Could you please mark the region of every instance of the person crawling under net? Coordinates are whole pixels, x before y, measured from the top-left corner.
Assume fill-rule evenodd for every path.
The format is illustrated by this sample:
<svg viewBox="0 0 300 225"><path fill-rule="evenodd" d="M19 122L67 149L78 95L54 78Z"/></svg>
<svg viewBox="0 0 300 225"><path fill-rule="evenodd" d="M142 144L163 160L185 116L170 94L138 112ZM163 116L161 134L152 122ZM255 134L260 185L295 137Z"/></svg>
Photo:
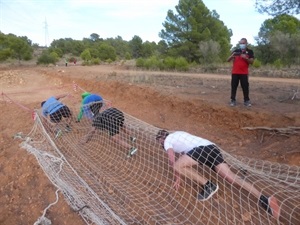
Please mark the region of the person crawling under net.
<svg viewBox="0 0 300 225"><path fill-rule="evenodd" d="M130 157L135 154L137 153L137 148L132 146L126 142L123 138L123 133L129 135L130 135L130 132L124 123L125 120L123 112L116 108L109 108L105 110L101 112L100 112L93 118L92 127L88 134L84 136L80 142L80 144L84 144L90 141L94 135L97 129L98 130L102 130L107 131L112 140L116 143L129 150L128 155L126 156ZM130 136L130 140L134 143L137 139L134 137Z"/></svg>
<svg viewBox="0 0 300 225"><path fill-rule="evenodd" d="M208 140L183 131L177 131L170 133L165 130L159 130L156 136L156 141L161 145L168 155L170 165L174 168L175 174L175 181L174 186L176 190L179 188L180 182L180 175L185 176L204 186L203 188L198 194L197 198L201 201L208 200L211 196L218 191L219 186L201 175L192 167L199 164L207 166L231 184L235 184L246 190L258 199L258 201L263 208L271 215L275 218L278 219L280 215L280 208L275 197L271 196L269 197L263 194L251 184L240 177L232 171L226 162L225 162L220 150L215 144ZM177 160L175 160L175 153L179 153L181 154Z"/></svg>
<svg viewBox="0 0 300 225"><path fill-rule="evenodd" d="M49 97L46 101L41 102L42 112L43 116L48 117L50 118L50 122L55 125L54 126L55 138L56 138L62 135L62 131L60 127L59 129L58 123L59 125L62 120L62 118L66 118L66 125L64 129L66 132L70 132L71 130L72 113L68 106L67 106L60 101L58 101L62 98L66 97L68 94L60 94L62 95L53 96Z"/></svg>

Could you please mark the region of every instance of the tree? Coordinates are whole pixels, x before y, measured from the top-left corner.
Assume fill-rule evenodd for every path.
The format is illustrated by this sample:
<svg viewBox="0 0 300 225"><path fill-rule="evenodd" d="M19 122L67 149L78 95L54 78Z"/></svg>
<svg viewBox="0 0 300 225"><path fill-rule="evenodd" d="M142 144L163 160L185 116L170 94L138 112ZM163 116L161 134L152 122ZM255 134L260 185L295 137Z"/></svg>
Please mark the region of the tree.
<svg viewBox="0 0 300 225"><path fill-rule="evenodd" d="M121 36L117 36L116 38L108 38L103 42L107 43L115 48L116 53L118 57L122 59L126 58L127 55L127 58L130 51L129 43L127 41L123 40Z"/></svg>
<svg viewBox="0 0 300 225"><path fill-rule="evenodd" d="M142 53L143 43L142 39L138 36L136 35L132 38L133 39L129 41L129 45L131 49L131 51L133 58L137 58L142 57Z"/></svg>
<svg viewBox="0 0 300 225"><path fill-rule="evenodd" d="M263 43L265 44L269 42L269 38L277 31L281 31L281 32L289 34L293 34L300 33L300 20L299 20L295 17L286 14L282 14L275 17L274 18L265 20L264 22L261 26L258 34L258 38L255 38L259 45L259 43Z"/></svg>
<svg viewBox="0 0 300 225"><path fill-rule="evenodd" d="M94 33L93 32L90 36L90 40L92 40L94 42L98 41L99 39L100 41L100 36L98 34Z"/></svg>
<svg viewBox="0 0 300 225"><path fill-rule="evenodd" d="M270 15L275 16L283 14L299 14L300 12L300 1L298 0L255 0L255 5L257 9L260 13L266 13Z"/></svg>
<svg viewBox="0 0 300 225"><path fill-rule="evenodd" d="M300 33L296 34L287 34L280 31L277 31L271 36L270 41L270 45L272 50L277 53L278 57L283 64L284 65L290 66L294 64L299 65L300 61Z"/></svg>
<svg viewBox="0 0 300 225"><path fill-rule="evenodd" d="M169 47L169 54L175 57L182 56L190 62L194 61L198 62L201 55L199 48L199 43L202 41L207 41L212 40L219 43L220 47L220 59L225 60L229 53L230 47L230 38L232 35L231 30L227 29L223 22L219 20L219 16L216 11L210 12L201 0L179 0L178 4L175 8L177 12L177 15L171 10L168 11L166 20L163 24L164 28L159 34L162 39L166 41Z"/></svg>
<svg viewBox="0 0 300 225"><path fill-rule="evenodd" d="M201 41L199 44L199 48L201 53L200 62L203 64L212 64L215 62L221 61L220 60L219 56L220 51L220 47L219 43L211 40L207 41Z"/></svg>
<svg viewBox="0 0 300 225"><path fill-rule="evenodd" d="M295 17L285 14L269 19L265 20L261 27L257 37L256 38L257 46L255 50L256 57L260 59L263 64L272 63L278 59L282 58L283 54L277 49L285 46L287 50L291 48L287 46L291 39L297 38L297 34L300 34L300 21ZM291 54L285 54L285 59L283 60L284 64L288 65L294 62L292 55L297 53ZM275 48L275 43L280 46ZM286 43L281 40L285 40L288 42ZM287 35L281 35L285 33Z"/></svg>
<svg viewBox="0 0 300 225"><path fill-rule="evenodd" d="M32 54L33 50L29 44L28 39L25 40L25 38L14 36L16 35L10 34L8 36L9 49L10 48L12 52L11 56L14 58L18 59L20 64L21 59L22 60L29 60L32 58Z"/></svg>
<svg viewBox="0 0 300 225"><path fill-rule="evenodd" d="M117 60L116 59L116 52L115 48L108 44L103 42L104 43L102 43L97 47L98 53L99 58L104 61L109 59L113 61Z"/></svg>
<svg viewBox="0 0 300 225"><path fill-rule="evenodd" d="M80 56L81 58L82 59L86 62L90 61L92 58L89 50L87 49L83 51Z"/></svg>

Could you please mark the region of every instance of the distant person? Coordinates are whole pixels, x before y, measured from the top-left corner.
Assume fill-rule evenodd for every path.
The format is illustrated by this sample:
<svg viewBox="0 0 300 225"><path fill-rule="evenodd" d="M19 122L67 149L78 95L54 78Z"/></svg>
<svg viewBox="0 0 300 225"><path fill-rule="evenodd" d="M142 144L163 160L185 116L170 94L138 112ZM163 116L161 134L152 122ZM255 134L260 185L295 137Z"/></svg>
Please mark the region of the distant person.
<svg viewBox="0 0 300 225"><path fill-rule="evenodd" d="M77 117L77 123L78 121L79 123L83 116L84 115L88 118L92 119L96 114L98 114L103 105L103 99L100 95L94 94L88 92L84 92L81 96L82 96L82 100L81 104L80 111Z"/></svg>
<svg viewBox="0 0 300 225"><path fill-rule="evenodd" d="M83 138L80 142L80 144L84 144L91 140L97 129L99 130L103 130L107 131L109 135L115 143L119 144L123 147L129 150L128 155L126 156L130 157L135 154L137 153L137 148L127 143L122 136L124 134L122 133L129 135L130 133L128 129L124 123L125 120L123 112L119 110L116 108L109 108L97 114L96 115L93 119L92 128L87 135L83 137ZM137 138L131 136L130 139L133 144Z"/></svg>
<svg viewBox="0 0 300 225"><path fill-rule="evenodd" d="M232 184L235 184L246 190L257 198L260 204L266 211L277 219L280 217L280 210L276 198L272 196L268 197L264 195L251 184L247 182L231 171L231 170L224 160L219 148L213 143L208 140L193 135L183 131L176 131L169 134L169 132L165 130L159 130L156 136L156 139L162 146L168 154L169 162L174 169L175 173L175 181L174 186L177 190L180 184L180 175L188 177L188 178L197 182L203 186L203 190L198 193L198 200L203 201L208 200L214 193L218 191L218 184L215 184L201 175L192 167L199 164L207 166L214 171L220 176ZM175 162L175 153L181 154Z"/></svg>
<svg viewBox="0 0 300 225"><path fill-rule="evenodd" d="M71 119L72 114L70 110L66 105L58 100L65 97L69 94L60 94L62 95L53 96L49 98L41 103L42 110L42 114L46 117L50 116L49 117L51 122L55 124L57 124L61 122L62 118L66 118L66 125L65 130L70 132L71 128L70 126L72 117ZM61 132L60 128L56 128L56 136L59 136Z"/></svg>
<svg viewBox="0 0 300 225"><path fill-rule="evenodd" d="M68 65L68 61L69 60L65 59L65 64L66 68Z"/></svg>
<svg viewBox="0 0 300 225"><path fill-rule="evenodd" d="M246 38L242 38L239 42L239 48L233 51L229 58L227 60L228 62L232 60L233 60L232 74L231 81L231 95L230 106L236 106L236 96L237 88L240 82L243 92L244 101L244 105L248 107L251 107L251 102L249 96L249 75L248 77L249 71L249 64L252 64L254 61L254 54L252 50L247 47L247 40Z"/></svg>
<svg viewBox="0 0 300 225"><path fill-rule="evenodd" d="M77 61L77 59L75 57L73 63L74 61L74 65L76 65Z"/></svg>

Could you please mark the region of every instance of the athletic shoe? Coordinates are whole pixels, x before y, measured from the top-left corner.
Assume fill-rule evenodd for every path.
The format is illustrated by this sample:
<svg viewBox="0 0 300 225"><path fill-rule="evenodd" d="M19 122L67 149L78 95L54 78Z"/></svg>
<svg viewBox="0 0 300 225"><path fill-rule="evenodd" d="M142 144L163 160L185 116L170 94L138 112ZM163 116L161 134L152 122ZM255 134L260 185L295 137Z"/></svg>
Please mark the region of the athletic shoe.
<svg viewBox="0 0 300 225"><path fill-rule="evenodd" d="M130 137L130 141L134 143L135 141L136 143L136 137Z"/></svg>
<svg viewBox="0 0 300 225"><path fill-rule="evenodd" d="M276 198L272 196L268 198L263 195L262 194L259 200L260 205L271 215L275 218L278 219L279 219L280 215L280 208L277 202L277 200Z"/></svg>
<svg viewBox="0 0 300 225"><path fill-rule="evenodd" d="M234 107L235 105L236 107L236 100L231 100L230 102L230 106Z"/></svg>
<svg viewBox="0 0 300 225"><path fill-rule="evenodd" d="M67 132L69 132L73 129L68 125L66 125L65 130Z"/></svg>
<svg viewBox="0 0 300 225"><path fill-rule="evenodd" d="M244 101L244 106L249 107L251 107L251 101L249 99L248 101Z"/></svg>
<svg viewBox="0 0 300 225"><path fill-rule="evenodd" d="M202 191L199 193L198 194L198 200L203 201L207 200L211 197L212 197L213 194L217 192L219 188L218 184L213 184L212 182L208 181L204 186Z"/></svg>
<svg viewBox="0 0 300 225"><path fill-rule="evenodd" d="M127 156L128 157L130 157L136 154L138 149L134 147L132 147L129 152Z"/></svg>
<svg viewBox="0 0 300 225"><path fill-rule="evenodd" d="M55 139L60 137L60 135L61 137L63 133L62 132L60 129L58 129L54 132L57 133L55 135Z"/></svg>

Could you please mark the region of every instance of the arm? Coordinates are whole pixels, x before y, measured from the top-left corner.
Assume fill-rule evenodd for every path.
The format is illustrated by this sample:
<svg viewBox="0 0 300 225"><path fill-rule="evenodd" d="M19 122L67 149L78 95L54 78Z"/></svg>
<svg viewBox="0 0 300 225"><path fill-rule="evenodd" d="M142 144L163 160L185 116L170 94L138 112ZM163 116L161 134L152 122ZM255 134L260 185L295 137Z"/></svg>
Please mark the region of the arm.
<svg viewBox="0 0 300 225"><path fill-rule="evenodd" d="M66 94L62 94L55 96L54 97L58 100L61 98L63 98L69 95L67 92Z"/></svg>
<svg viewBox="0 0 300 225"><path fill-rule="evenodd" d="M82 118L83 114L83 106L81 106L80 109L80 111L77 117L77 121L79 122Z"/></svg>
<svg viewBox="0 0 300 225"><path fill-rule="evenodd" d="M88 134L83 137L79 142L80 145L81 143L81 145L86 143L91 140L91 139L95 133L96 132L96 128L94 127L92 127L90 131L89 130Z"/></svg>
<svg viewBox="0 0 300 225"><path fill-rule="evenodd" d="M249 64L253 64L254 60L254 58L247 58L249 57L245 54L242 54L241 57Z"/></svg>
<svg viewBox="0 0 300 225"><path fill-rule="evenodd" d="M228 57L227 62L229 62L235 58L234 54L236 54L234 52Z"/></svg>
<svg viewBox="0 0 300 225"><path fill-rule="evenodd" d="M167 151L168 156L169 160L169 164L173 167L173 171L175 176L175 182L173 186L174 186L176 190L178 190L180 183L180 177L179 173L175 170L174 166L175 160L175 153L173 149L171 148L170 147Z"/></svg>

